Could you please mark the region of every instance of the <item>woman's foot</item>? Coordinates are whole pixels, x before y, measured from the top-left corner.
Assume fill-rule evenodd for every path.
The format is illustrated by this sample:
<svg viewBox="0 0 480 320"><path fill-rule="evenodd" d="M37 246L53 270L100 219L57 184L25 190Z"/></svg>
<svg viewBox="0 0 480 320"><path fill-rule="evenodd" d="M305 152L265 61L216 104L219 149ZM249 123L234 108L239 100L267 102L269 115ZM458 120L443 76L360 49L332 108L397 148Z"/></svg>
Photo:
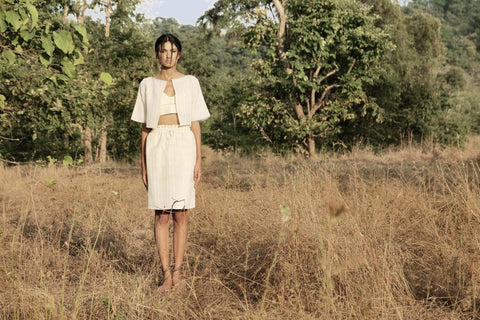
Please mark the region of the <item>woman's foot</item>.
<svg viewBox="0 0 480 320"><path fill-rule="evenodd" d="M159 294L164 295L171 291L173 284L172 276L172 272L170 268L168 268L168 269L164 271L164 275L163 282L158 288L157 290Z"/></svg>
<svg viewBox="0 0 480 320"><path fill-rule="evenodd" d="M177 291L185 291L186 287L185 282L182 278L181 271L181 267L178 267L173 270L172 282L173 288Z"/></svg>

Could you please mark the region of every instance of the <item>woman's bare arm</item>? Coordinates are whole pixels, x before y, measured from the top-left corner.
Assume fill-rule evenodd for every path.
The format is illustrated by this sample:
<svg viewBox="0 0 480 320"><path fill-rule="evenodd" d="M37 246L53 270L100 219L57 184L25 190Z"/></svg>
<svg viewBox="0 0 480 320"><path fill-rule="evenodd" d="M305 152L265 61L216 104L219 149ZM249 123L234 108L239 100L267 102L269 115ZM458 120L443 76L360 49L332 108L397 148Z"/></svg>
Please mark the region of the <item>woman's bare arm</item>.
<svg viewBox="0 0 480 320"><path fill-rule="evenodd" d="M145 149L146 139L151 129L147 128L145 122L142 126L141 141L141 159L142 179L144 184L147 189L148 189L148 184L146 168L146 151Z"/></svg>
<svg viewBox="0 0 480 320"><path fill-rule="evenodd" d="M191 129L193 133L195 138L196 148L196 161L194 169L194 177L195 185L196 188L201 178L202 172L202 164L201 143L201 130L199 121L193 121L191 124Z"/></svg>

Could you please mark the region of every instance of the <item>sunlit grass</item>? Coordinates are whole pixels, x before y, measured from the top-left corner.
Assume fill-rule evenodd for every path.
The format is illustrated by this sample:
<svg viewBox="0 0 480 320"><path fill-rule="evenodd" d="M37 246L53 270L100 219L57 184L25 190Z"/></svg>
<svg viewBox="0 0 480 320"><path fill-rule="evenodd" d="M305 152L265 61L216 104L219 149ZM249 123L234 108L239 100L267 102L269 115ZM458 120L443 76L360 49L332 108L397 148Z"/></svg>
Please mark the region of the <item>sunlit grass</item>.
<svg viewBox="0 0 480 320"><path fill-rule="evenodd" d="M224 155L205 150L204 179L198 191L197 208L191 212L189 238L185 268L188 292L159 297L155 290L162 276L153 238L153 215L146 207L146 196L137 167L115 164L113 171L92 167L0 167L0 196L2 215L0 230L0 318L5 319L372 319L470 319L479 317L480 241L479 139L473 137L465 150L408 146L375 154L369 150L359 149L347 154L320 157L312 161L294 157L281 158L267 153L244 158L230 154Z"/></svg>

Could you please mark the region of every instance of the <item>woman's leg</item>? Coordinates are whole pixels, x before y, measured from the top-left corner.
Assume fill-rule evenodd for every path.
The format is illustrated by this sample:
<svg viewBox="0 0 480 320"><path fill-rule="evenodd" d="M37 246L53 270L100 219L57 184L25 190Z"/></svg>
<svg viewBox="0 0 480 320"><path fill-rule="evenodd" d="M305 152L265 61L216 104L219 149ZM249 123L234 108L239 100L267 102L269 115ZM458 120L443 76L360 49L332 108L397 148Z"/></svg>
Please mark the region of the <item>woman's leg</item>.
<svg viewBox="0 0 480 320"><path fill-rule="evenodd" d="M158 289L161 294L170 290L172 286L172 272L169 267L170 263L169 244L169 213L160 210L156 210L155 213L154 231L156 244L162 267L164 274L164 280L162 285Z"/></svg>
<svg viewBox="0 0 480 320"><path fill-rule="evenodd" d="M181 280L181 269L183 262L185 251L186 250L187 234L188 210L184 210L182 211L176 211L173 213L174 229L174 237L173 242L174 256L175 262L173 276L173 285L178 284Z"/></svg>

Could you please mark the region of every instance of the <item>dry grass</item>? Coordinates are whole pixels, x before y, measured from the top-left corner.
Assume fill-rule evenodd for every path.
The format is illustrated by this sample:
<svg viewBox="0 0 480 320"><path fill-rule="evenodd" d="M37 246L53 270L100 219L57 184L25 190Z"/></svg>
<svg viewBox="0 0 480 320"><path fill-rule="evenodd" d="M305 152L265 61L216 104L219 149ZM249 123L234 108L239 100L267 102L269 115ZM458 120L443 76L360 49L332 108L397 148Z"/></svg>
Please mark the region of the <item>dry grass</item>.
<svg viewBox="0 0 480 320"><path fill-rule="evenodd" d="M245 158L205 151L204 180L197 197L197 208L191 214L186 273L189 289L187 294L175 293L160 299L154 292L161 276L153 239L153 214L146 209L146 197L137 168L118 165L114 169L50 167L0 167L1 240L0 245L0 318L5 319L349 319L480 319L480 241L479 138L473 138L465 150L405 147L400 150L387 150L380 155L364 150L309 161L297 158L280 158L270 155Z"/></svg>

